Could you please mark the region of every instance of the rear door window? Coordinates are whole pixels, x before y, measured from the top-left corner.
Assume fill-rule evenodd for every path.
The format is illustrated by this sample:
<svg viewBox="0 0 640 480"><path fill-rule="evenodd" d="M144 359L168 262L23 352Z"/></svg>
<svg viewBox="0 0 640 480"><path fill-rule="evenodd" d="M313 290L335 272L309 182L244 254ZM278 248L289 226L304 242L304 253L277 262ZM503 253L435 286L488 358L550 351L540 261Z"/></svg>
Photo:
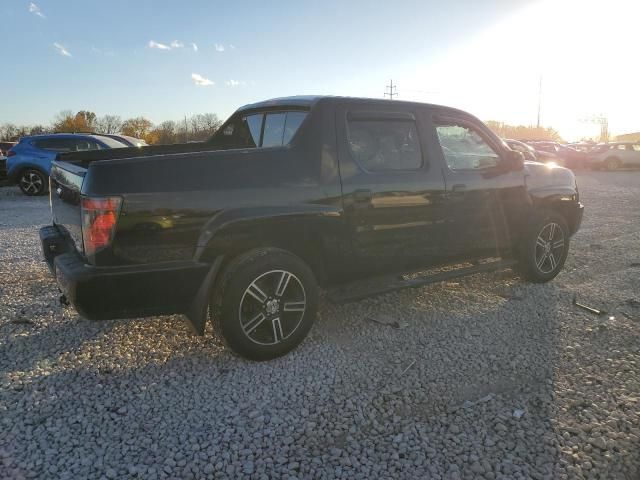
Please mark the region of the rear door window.
<svg viewBox="0 0 640 480"><path fill-rule="evenodd" d="M358 120L349 120L347 129L349 150L355 161L365 170L370 172L396 170L416 170L421 168L423 163L417 127L415 121L384 119L378 120L374 119Z"/></svg>

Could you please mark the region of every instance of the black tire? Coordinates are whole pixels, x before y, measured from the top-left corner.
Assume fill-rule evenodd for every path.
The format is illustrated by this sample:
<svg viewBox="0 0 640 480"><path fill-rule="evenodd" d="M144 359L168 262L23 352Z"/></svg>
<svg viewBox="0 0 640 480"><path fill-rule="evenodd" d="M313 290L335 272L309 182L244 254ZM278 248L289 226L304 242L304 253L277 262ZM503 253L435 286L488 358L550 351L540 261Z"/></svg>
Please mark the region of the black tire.
<svg viewBox="0 0 640 480"><path fill-rule="evenodd" d="M622 165L622 163L618 158L614 157L610 157L606 159L605 159L603 163L604 166L606 170L610 171L614 171L619 169Z"/></svg>
<svg viewBox="0 0 640 480"><path fill-rule="evenodd" d="M237 354L251 360L261 361L270 360L286 354L295 348L304 340L312 326L316 316L318 301L318 288L313 272L301 259L289 252L274 248L261 248L246 252L230 262L223 272L221 278L213 292L211 310L216 331L227 345Z"/></svg>
<svg viewBox="0 0 640 480"><path fill-rule="evenodd" d="M47 175L36 169L24 169L20 174L18 178L18 186L25 195L32 196L37 196L45 194L48 190L47 185L48 187Z"/></svg>
<svg viewBox="0 0 640 480"><path fill-rule="evenodd" d="M519 270L526 280L537 283L547 282L556 277L563 267L569 250L569 242L570 238L567 223L563 216L551 210L544 210L534 214L519 247Z"/></svg>

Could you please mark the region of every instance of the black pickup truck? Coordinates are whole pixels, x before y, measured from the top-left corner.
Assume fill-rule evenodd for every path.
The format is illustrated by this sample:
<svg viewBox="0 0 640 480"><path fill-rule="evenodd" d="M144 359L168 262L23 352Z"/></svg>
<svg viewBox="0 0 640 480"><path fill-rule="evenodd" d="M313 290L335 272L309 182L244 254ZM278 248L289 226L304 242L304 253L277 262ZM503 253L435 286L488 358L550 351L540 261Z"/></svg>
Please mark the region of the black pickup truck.
<svg viewBox="0 0 640 480"><path fill-rule="evenodd" d="M521 153L512 151L480 121L466 112L441 106L395 101L332 97L289 97L248 105L236 111L207 143L62 154L53 165L50 183L53 224L40 230L43 252L66 299L87 319L112 319L176 313L185 314L194 330L203 335L207 319L213 320L217 331L234 351L250 359L265 360L285 354L298 345L310 331L317 309L319 284L335 299L344 300L471 273L515 266L529 281L546 282L557 276L567 257L570 236L580 227L583 211L573 173L564 168L524 162Z"/></svg>

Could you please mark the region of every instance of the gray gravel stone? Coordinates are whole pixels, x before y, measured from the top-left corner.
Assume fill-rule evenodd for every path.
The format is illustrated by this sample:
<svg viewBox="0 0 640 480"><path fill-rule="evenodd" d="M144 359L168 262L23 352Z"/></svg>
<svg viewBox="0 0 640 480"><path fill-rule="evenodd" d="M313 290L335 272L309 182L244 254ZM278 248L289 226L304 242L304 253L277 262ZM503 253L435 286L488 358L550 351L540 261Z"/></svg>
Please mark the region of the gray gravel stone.
<svg viewBox="0 0 640 480"><path fill-rule="evenodd" d="M247 362L234 356L208 332L204 337L193 337L180 315L125 321L89 322L57 304L58 290L41 258L36 227L49 223L48 199L23 197L16 188L0 188L0 478L363 478L503 479L640 478L640 403L640 270L629 265L640 261L640 217L640 172L594 172L578 174L581 199L587 206L582 230L574 237L565 269L554 281L543 285L524 284L512 273L479 275L339 306L321 301L319 318L307 340L292 354L268 363ZM582 302L610 312L608 316L596 317L570 304L575 293ZM366 319L380 314L407 325L402 329L383 328Z"/></svg>

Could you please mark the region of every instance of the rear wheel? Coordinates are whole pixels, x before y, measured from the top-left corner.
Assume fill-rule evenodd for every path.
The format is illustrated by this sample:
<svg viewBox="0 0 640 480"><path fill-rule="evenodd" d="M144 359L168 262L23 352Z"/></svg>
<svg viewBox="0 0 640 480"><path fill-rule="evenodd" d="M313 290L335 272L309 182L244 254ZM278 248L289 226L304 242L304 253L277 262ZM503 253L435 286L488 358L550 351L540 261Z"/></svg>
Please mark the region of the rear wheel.
<svg viewBox="0 0 640 480"><path fill-rule="evenodd" d="M560 214L552 211L542 211L535 215L521 244L519 255L519 269L526 279L533 282L540 283L549 281L556 277L563 267L568 253L569 245L569 233L566 221Z"/></svg>
<svg viewBox="0 0 640 480"><path fill-rule="evenodd" d="M316 280L310 268L296 256L286 251L273 248L251 250L234 260L226 267L213 299L213 313L217 331L232 350L245 358L261 361L268 360L284 355L299 345L308 333L315 319L318 300Z"/></svg>
<svg viewBox="0 0 640 480"><path fill-rule="evenodd" d="M603 162L605 169L611 171L617 170L622 166L622 162L618 158L614 157L609 157Z"/></svg>
<svg viewBox="0 0 640 480"><path fill-rule="evenodd" d="M43 195L47 190L47 180L45 175L37 169L24 169L21 173L18 179L18 184L22 192L27 195L32 196Z"/></svg>

